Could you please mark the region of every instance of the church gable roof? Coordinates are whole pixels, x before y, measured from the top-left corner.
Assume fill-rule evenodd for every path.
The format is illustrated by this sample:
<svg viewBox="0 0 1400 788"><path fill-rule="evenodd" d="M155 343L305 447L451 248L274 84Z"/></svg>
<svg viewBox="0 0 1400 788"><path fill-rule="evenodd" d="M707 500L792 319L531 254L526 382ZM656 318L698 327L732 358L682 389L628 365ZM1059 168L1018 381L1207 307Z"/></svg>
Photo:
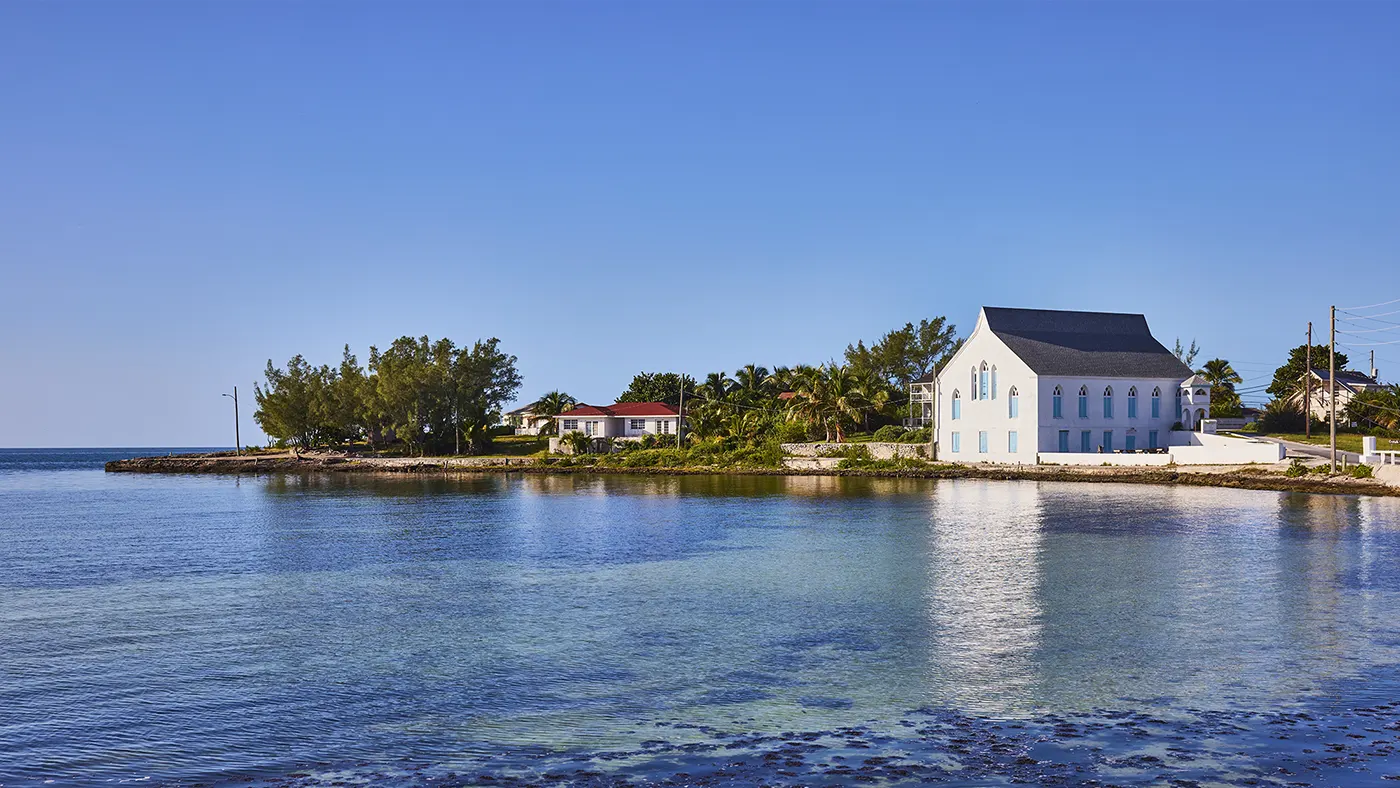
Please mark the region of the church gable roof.
<svg viewBox="0 0 1400 788"><path fill-rule="evenodd" d="M1151 335L1144 315L1133 314L983 307L986 326L1038 375L1105 377L1170 378L1186 379L1193 372Z"/></svg>

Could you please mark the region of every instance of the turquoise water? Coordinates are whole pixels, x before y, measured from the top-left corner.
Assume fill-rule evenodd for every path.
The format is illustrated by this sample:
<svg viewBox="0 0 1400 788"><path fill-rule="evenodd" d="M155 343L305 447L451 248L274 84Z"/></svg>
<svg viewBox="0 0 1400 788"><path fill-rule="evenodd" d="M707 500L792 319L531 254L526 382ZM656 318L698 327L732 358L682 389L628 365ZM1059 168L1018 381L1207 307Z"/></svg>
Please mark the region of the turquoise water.
<svg viewBox="0 0 1400 788"><path fill-rule="evenodd" d="M149 451L0 452L0 785L105 783L448 784L574 783L780 784L1061 782L1369 785L1399 772L1400 671L1400 500L1149 486L783 477L470 476L461 478L336 476L229 477L103 474L101 460Z"/></svg>

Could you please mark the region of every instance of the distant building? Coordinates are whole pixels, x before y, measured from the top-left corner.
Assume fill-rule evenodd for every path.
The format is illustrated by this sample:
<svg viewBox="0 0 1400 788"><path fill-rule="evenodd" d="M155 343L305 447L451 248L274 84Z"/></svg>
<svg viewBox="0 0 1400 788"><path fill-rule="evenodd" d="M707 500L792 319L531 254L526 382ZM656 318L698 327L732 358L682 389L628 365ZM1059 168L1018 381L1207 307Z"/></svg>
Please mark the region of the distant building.
<svg viewBox="0 0 1400 788"><path fill-rule="evenodd" d="M535 409L539 402L537 402L506 412L502 416L503 425L512 426L516 435L529 435L536 436L540 434L542 427L550 421L550 416L535 416Z"/></svg>
<svg viewBox="0 0 1400 788"><path fill-rule="evenodd" d="M580 405L555 417L558 426L557 434L562 436L570 432L581 432L591 437L604 437L624 439L638 439L647 435L675 435L679 430L680 414L675 407L663 402L627 402L604 406Z"/></svg>
<svg viewBox="0 0 1400 788"><path fill-rule="evenodd" d="M1340 422L1347 406L1356 394L1365 391L1378 391L1384 388L1383 384L1379 383L1375 376L1348 370L1338 370L1336 374L1337 392L1336 408ZM1309 410L1314 418L1325 422L1330 419L1329 382L1329 370L1325 368L1311 370L1311 398L1309 402ZM1300 403L1305 395L1304 390L1300 390L1291 397L1294 403Z"/></svg>
<svg viewBox="0 0 1400 788"><path fill-rule="evenodd" d="M910 429L918 429L929 426L934 422L935 393L937 384L937 372L931 372L912 381L909 385L909 404L908 411L904 419L904 425Z"/></svg>

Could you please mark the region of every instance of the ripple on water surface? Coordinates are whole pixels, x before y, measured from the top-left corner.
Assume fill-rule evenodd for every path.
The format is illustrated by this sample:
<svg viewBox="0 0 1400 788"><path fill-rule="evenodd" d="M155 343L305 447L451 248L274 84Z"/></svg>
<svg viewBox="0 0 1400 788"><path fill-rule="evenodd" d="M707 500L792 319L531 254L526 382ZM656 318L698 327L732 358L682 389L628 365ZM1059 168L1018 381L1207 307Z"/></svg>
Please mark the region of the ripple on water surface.
<svg viewBox="0 0 1400 788"><path fill-rule="evenodd" d="M682 477L245 478L103 475L98 454L23 459L0 451L0 785L113 781L419 784L665 782L704 784L998 783L1139 784L1371 785L1400 772L1395 761L1400 510L1396 501L1175 487L859 479Z"/></svg>

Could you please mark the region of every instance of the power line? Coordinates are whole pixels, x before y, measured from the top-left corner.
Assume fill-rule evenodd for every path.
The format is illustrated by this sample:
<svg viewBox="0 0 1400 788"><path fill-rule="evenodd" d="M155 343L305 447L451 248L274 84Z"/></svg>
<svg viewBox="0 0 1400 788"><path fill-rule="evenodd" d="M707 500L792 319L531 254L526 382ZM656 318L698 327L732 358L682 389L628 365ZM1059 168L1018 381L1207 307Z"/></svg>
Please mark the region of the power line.
<svg viewBox="0 0 1400 788"><path fill-rule="evenodd" d="M1400 303L1400 298L1392 300L1370 305L1341 308L1337 308L1343 311L1358 310L1368 309L1393 304Z"/></svg>

